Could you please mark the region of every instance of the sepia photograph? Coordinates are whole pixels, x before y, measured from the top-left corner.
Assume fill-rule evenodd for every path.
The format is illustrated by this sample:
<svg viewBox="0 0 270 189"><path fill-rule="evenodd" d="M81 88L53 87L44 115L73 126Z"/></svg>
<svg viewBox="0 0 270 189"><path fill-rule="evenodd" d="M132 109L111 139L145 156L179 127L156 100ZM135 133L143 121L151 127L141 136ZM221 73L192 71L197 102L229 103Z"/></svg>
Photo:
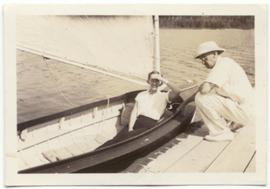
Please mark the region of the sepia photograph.
<svg viewBox="0 0 270 189"><path fill-rule="evenodd" d="M169 7L165 10L160 7L153 10L142 6L142 12L138 12L128 6L111 7L110 11L92 8L51 6L33 6L10 6L5 8L5 19L10 20L6 27L5 56L6 73L5 82L9 81L10 85L6 86L6 93L13 94L6 99L6 144L6 185L13 185L118 185L174 185L186 183L195 184L265 184L266 156L266 91L267 87L266 74L267 54L266 41L262 42L267 36L266 20L267 8L263 6L227 5L222 9L218 6L187 6ZM218 181L213 178L225 178ZM210 13L218 10L219 14Z"/></svg>

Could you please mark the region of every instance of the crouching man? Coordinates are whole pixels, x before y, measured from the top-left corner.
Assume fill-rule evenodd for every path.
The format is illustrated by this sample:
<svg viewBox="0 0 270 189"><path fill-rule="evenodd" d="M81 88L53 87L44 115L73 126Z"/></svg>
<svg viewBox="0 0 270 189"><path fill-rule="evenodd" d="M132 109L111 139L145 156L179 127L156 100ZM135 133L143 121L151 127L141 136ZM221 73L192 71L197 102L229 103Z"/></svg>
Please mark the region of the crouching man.
<svg viewBox="0 0 270 189"><path fill-rule="evenodd" d="M199 46L196 58L201 60L202 64L207 68L211 70L203 84L199 87L199 91L195 98L196 107L209 131L209 135L205 136L205 139L209 141L221 141L232 140L234 136L233 132L230 130L238 128L230 128L228 123L234 122L239 125L246 126L254 125L253 113L253 89L244 71L238 63L231 59L220 55L224 52L224 49L220 47L213 41L210 41L203 43Z"/></svg>

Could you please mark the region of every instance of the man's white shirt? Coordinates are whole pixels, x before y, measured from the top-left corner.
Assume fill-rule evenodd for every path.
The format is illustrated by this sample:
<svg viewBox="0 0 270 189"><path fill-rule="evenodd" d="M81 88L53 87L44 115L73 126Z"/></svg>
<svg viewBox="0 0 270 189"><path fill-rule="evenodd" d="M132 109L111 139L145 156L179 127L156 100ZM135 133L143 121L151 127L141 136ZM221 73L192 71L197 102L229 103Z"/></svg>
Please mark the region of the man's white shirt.
<svg viewBox="0 0 270 189"><path fill-rule="evenodd" d="M254 91L249 81L247 76L241 66L231 59L226 57L218 57L217 61L214 67L210 72L206 80L208 82L215 84L220 88L223 90L233 99L240 102L243 105L253 105Z"/></svg>

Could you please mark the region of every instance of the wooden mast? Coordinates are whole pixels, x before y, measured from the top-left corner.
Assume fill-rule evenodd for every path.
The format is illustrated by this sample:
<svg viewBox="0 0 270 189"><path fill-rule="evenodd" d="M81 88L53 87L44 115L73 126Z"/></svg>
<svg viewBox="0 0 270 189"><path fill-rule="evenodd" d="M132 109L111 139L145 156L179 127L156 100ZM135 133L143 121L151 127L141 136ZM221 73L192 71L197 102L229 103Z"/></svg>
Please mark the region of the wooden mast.
<svg viewBox="0 0 270 189"><path fill-rule="evenodd" d="M156 71L160 72L160 50L159 45L160 47L159 40L159 17L160 16L156 15L154 17L154 61L153 70Z"/></svg>

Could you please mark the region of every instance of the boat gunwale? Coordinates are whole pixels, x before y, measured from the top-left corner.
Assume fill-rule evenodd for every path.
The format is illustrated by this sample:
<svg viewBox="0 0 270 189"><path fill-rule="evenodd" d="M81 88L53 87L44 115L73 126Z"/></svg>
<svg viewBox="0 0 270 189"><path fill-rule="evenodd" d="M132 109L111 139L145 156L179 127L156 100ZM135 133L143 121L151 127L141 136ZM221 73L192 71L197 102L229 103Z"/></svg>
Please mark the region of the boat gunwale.
<svg viewBox="0 0 270 189"><path fill-rule="evenodd" d="M18 132L22 132L25 129L33 127L39 124L45 123L51 121L64 117L73 115L74 114L75 114L86 111L97 106L105 105L108 101L111 103L112 103L116 102L120 100L124 100L135 94L145 90L134 90L136 91L131 91L118 96L116 96L104 99L99 100L89 103L85 105L79 106L59 112L44 116L30 120L22 122L17 124L17 130Z"/></svg>

